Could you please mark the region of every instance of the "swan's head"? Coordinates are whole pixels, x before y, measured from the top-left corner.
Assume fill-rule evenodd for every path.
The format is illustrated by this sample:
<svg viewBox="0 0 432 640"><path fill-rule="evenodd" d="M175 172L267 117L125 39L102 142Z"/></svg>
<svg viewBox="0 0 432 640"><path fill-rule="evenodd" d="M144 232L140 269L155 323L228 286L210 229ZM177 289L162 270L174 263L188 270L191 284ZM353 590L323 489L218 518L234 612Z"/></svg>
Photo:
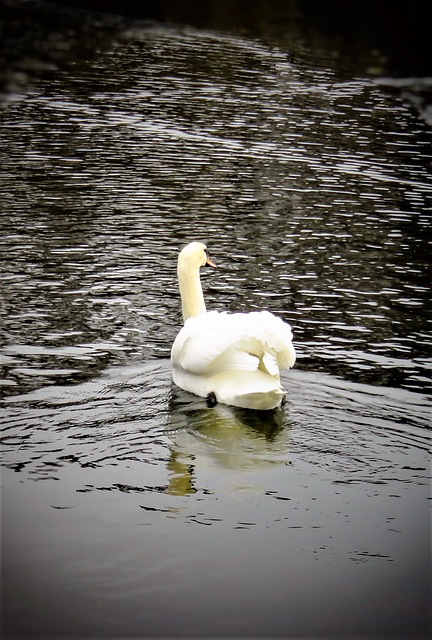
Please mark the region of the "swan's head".
<svg viewBox="0 0 432 640"><path fill-rule="evenodd" d="M209 266L216 267L216 266L209 257L209 253L206 245L200 242L192 242L182 249L179 255L178 262L179 269L185 269L189 271L194 270L199 270L199 268L208 264Z"/></svg>

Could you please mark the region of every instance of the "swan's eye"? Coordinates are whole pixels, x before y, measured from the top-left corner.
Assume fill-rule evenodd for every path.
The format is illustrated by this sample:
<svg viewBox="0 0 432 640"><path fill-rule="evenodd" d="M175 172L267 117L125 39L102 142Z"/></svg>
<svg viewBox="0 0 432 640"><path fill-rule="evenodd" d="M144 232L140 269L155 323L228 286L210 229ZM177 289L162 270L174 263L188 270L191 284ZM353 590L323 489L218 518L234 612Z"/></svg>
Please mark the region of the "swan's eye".
<svg viewBox="0 0 432 640"><path fill-rule="evenodd" d="M206 260L205 264L206 264L214 268L217 268L217 265L210 259L209 252L207 249L204 249Z"/></svg>

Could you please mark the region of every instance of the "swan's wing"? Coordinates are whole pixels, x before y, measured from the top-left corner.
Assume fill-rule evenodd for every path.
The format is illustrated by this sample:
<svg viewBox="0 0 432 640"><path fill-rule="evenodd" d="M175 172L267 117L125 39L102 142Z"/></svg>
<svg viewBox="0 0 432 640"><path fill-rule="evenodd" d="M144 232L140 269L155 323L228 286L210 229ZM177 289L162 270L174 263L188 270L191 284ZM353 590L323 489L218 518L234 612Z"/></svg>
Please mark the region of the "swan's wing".
<svg viewBox="0 0 432 640"><path fill-rule="evenodd" d="M256 359L243 350L234 349L234 346L239 336L238 329L228 319L228 314L224 313L209 312L200 316L189 318L179 333L173 345L171 354L174 364L194 374L207 374L211 364L219 358L219 363L221 367L225 366L233 369L240 368L256 368Z"/></svg>
<svg viewBox="0 0 432 640"><path fill-rule="evenodd" d="M292 333L289 325L269 312L238 313L210 312L187 320L175 341L172 350L172 359L175 365L198 375L213 375L220 371L230 369L256 370L261 357L263 365L271 375L275 375L282 369L292 366L295 360L295 353L292 344Z"/></svg>

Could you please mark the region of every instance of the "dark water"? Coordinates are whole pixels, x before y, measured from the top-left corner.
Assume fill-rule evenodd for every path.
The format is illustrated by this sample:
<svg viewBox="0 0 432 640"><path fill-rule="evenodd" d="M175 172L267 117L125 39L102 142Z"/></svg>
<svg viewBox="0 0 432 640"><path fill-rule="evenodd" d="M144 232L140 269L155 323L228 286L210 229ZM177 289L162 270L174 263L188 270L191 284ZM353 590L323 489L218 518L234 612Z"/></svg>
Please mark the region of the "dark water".
<svg viewBox="0 0 432 640"><path fill-rule="evenodd" d="M430 577L429 483L430 279L431 134L425 113L412 99L388 90L387 80L359 74L301 45L294 52L278 40L72 13L52 24L31 22L41 53L20 75L14 67L2 107L1 250L3 403L3 520L4 627L6 635L179 636L427 636ZM289 401L282 411L263 414L214 408L172 387L169 350L181 322L175 270L177 251L193 238L206 241L220 269L203 277L208 308L237 310L268 308L292 324L298 359L296 368L283 377ZM55 65L43 52L56 47Z"/></svg>

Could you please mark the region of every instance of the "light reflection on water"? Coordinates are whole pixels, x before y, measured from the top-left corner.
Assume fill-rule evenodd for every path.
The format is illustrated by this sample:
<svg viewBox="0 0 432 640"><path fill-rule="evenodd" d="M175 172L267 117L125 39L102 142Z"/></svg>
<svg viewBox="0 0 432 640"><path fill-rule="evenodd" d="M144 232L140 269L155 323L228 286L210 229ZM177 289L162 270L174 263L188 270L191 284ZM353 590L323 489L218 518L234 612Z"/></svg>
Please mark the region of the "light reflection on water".
<svg viewBox="0 0 432 640"><path fill-rule="evenodd" d="M175 634L176 624L189 633L228 632L252 633L253 628L286 635L287 631L335 634L340 627L340 606L351 610L343 625L346 633L412 629L412 614L424 612L425 577L418 564L428 548L427 510L423 508L428 489L428 448L426 400L415 393L347 383L327 375L293 371L289 378L289 403L284 410L264 414L221 407L207 409L203 401L173 388L168 360L138 367L112 368L102 377L79 385L47 387L8 400L4 417L5 540L9 553L4 562L7 582L38 591L33 581L41 578L57 614L41 607L38 598L26 603L28 616L17 625L22 633L37 629L59 634L71 612L80 612L69 631L78 635L95 629L124 634L152 633ZM376 602L384 591L403 607L403 621L394 608L388 616ZM11 586L9 617L23 597L20 587ZM307 615L309 597L317 598L313 616ZM72 589L75 598L73 606L63 598ZM26 488L13 478L26 476ZM339 604L328 603L328 589ZM176 613L175 619L162 613L167 608ZM207 616L197 618L196 603ZM321 598L322 584L326 584L327 597ZM361 588L362 579L369 585L365 593Z"/></svg>
<svg viewBox="0 0 432 640"><path fill-rule="evenodd" d="M21 370L40 369L40 359L49 369L76 369L72 350L59 362L52 343L94 350L90 369L123 359L166 356L179 323L175 269L176 252L189 238L205 238L222 269L208 282L207 295L209 307L240 309L268 306L293 324L302 367L319 368L363 380L423 389L426 381L426 310L428 286L427 208L432 190L428 161L430 135L415 121L407 106L390 100L368 81L339 79L332 70L291 64L283 51L240 39L184 31L140 30L122 34L119 44L96 61L31 89L26 99L3 110L4 126L8 141L3 208L8 214L1 243L9 259L4 278L7 342L31 345L36 323L39 342L46 345L45 357L8 351L13 361L11 382L37 383ZM109 346L96 352L99 341Z"/></svg>
<svg viewBox="0 0 432 640"><path fill-rule="evenodd" d="M429 308L430 133L411 107L366 79L346 76L299 50L294 63L282 46L190 29L125 28L96 57L76 62L34 82L19 100L2 105L2 214L0 243L6 259L1 268L4 390L4 462L8 598L7 623L14 632L87 633L178 635L179 624L184 635L288 634L309 635L338 633L344 610L344 632L361 635L424 630L426 579L422 566L429 540L426 513L430 411L426 396L430 366ZM221 407L213 409L171 387L168 355L181 321L175 270L178 249L190 239L206 240L219 270L202 274L208 308L239 310L267 307L292 324L298 356L297 367L284 378L289 403L283 410L263 416ZM47 619L47 602L55 603L58 613ZM41 579L45 589L36 588L31 575ZM27 589L36 595L31 603L22 595ZM383 593L392 604L383 610Z"/></svg>

